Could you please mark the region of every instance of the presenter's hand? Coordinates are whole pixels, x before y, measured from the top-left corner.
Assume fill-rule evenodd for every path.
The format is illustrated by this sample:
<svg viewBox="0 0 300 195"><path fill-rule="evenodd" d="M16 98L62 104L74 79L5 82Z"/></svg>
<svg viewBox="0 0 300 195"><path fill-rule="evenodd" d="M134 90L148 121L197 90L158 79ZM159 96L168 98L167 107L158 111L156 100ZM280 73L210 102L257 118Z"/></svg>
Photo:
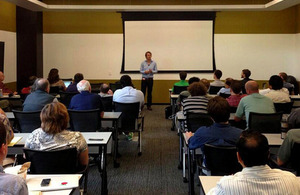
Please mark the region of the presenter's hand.
<svg viewBox="0 0 300 195"><path fill-rule="evenodd" d="M152 69L149 69L149 73L152 73Z"/></svg>
<svg viewBox="0 0 300 195"><path fill-rule="evenodd" d="M145 74L149 74L149 70L147 70L146 69Z"/></svg>

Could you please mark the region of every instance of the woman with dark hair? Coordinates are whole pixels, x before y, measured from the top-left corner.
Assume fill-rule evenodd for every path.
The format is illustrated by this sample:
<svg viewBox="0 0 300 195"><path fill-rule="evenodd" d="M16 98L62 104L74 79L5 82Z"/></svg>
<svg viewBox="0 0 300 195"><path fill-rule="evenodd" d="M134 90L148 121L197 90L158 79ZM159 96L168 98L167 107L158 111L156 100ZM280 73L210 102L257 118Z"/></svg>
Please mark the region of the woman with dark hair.
<svg viewBox="0 0 300 195"><path fill-rule="evenodd" d="M288 77L287 75L287 80L285 81L294 85L294 95L298 95L299 93L299 84L297 80L294 76L290 75Z"/></svg>
<svg viewBox="0 0 300 195"><path fill-rule="evenodd" d="M59 72L58 69L54 68L52 68L49 73L48 76L48 80L50 84L50 87L55 87L57 86L64 91L66 90L66 87L63 81L63 80L60 79L58 72Z"/></svg>
<svg viewBox="0 0 300 195"><path fill-rule="evenodd" d="M66 130L69 121L69 117L67 109L62 103L56 102L48 104L42 109L40 116L41 120L41 127L33 131L26 140L25 147L26 148L37 150L44 150L46 151L63 149L71 147L76 147L78 153L79 159L79 163L84 166L88 164L89 157L88 156L88 149L86 141L80 132Z"/></svg>

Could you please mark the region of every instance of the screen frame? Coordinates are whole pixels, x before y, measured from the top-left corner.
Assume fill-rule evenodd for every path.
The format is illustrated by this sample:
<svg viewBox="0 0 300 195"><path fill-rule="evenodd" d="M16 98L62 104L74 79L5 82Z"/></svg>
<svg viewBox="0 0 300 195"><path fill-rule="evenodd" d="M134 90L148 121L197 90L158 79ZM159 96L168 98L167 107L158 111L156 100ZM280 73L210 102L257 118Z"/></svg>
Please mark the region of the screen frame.
<svg viewBox="0 0 300 195"><path fill-rule="evenodd" d="M216 70L215 59L214 39L215 23L216 12L121 12L122 16L123 28L123 47L122 64L120 73L140 73L140 71L125 70L125 22L128 21L171 21L175 20L180 21L187 20L191 21L202 20L208 20L213 22L212 37L212 69L210 70L175 70L162 70L157 72L160 73L177 73L181 71L184 71L190 73L211 73L215 71Z"/></svg>

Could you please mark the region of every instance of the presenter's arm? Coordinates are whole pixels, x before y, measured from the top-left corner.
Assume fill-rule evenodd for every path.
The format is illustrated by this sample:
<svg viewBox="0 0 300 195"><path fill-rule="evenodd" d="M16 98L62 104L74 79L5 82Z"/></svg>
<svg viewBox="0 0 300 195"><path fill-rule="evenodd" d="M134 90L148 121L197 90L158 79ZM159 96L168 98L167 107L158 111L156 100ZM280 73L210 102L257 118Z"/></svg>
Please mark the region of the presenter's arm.
<svg viewBox="0 0 300 195"><path fill-rule="evenodd" d="M152 70L152 73L157 73L158 72L157 67L156 61L155 63L154 61L154 66Z"/></svg>
<svg viewBox="0 0 300 195"><path fill-rule="evenodd" d="M145 70L142 62L140 68L140 73L145 74Z"/></svg>

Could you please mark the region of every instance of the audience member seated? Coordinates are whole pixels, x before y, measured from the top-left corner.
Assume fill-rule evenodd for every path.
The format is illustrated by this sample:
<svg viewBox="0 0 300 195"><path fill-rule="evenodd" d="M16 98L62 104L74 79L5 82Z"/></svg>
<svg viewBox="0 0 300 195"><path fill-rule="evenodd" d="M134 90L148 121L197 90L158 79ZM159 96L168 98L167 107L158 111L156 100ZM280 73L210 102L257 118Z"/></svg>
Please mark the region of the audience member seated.
<svg viewBox="0 0 300 195"><path fill-rule="evenodd" d="M204 84L207 89L207 94L205 95L208 99L212 99L214 97L208 94L209 93L210 83L206 78L202 78L200 81Z"/></svg>
<svg viewBox="0 0 300 195"><path fill-rule="evenodd" d="M235 121L240 121L245 114L246 117L246 121L248 126L249 113L251 112L262 113L275 113L275 110L274 105L271 99L260 94L259 93L258 85L256 81L248 81L246 84L245 88L248 95L247 97L242 98L237 108L237 110L235 114Z"/></svg>
<svg viewBox="0 0 300 195"><path fill-rule="evenodd" d="M225 87L221 88L219 92L218 91L217 95L223 94L230 95L231 94L230 91L230 86L233 80L232 78L226 78L225 81Z"/></svg>
<svg viewBox="0 0 300 195"><path fill-rule="evenodd" d="M140 110L142 110L144 105L144 95L141 91L134 88L132 82L131 77L128 75L124 75L120 78L120 82L122 86L122 89L119 89L114 92L113 96L113 100L114 102L125 103L130 103L139 102L140 104Z"/></svg>
<svg viewBox="0 0 300 195"><path fill-rule="evenodd" d="M291 101L289 95L289 91L285 88L283 88L283 81L278 75L274 75L270 77L269 82L269 89L262 90L265 96L271 98L274 103L286 103ZM262 94L261 92L260 90L260 94Z"/></svg>
<svg viewBox="0 0 300 195"><path fill-rule="evenodd" d="M296 176L289 172L276 169L272 169L267 165L269 157L269 148L268 141L266 137L260 133L256 131L247 131L249 130L243 132L240 138L237 143L237 156L238 162L242 165L243 169L242 171L230 176L225 176L218 182L216 187L212 189L208 192L209 195L218 194L233 194L237 195L254 194L267 194L271 195L286 194L300 194L300 189L299 180Z"/></svg>
<svg viewBox="0 0 300 195"><path fill-rule="evenodd" d="M84 77L82 73L77 73L74 75L74 79L72 83L70 84L66 90L66 92L73 93L78 93L77 86L77 85L80 81L84 79Z"/></svg>
<svg viewBox="0 0 300 195"><path fill-rule="evenodd" d="M79 163L84 166L88 164L89 159L88 154L88 149L86 141L80 132L65 130L67 127L69 121L69 117L67 109L62 103L54 102L46 105L42 110L40 115L41 121L41 128L36 129L31 133L27 139L24 147L35 150L43 150L47 151L64 149L71 147L76 147L78 152L79 158Z"/></svg>
<svg viewBox="0 0 300 195"><path fill-rule="evenodd" d="M21 91L22 94L29 94L35 90L32 90L32 87L34 83L37 78L36 76L30 76L28 82L27 87L24 87Z"/></svg>
<svg viewBox="0 0 300 195"><path fill-rule="evenodd" d="M175 83L174 84L173 89L172 87L172 92L174 92L174 86L189 86L189 83L186 81L187 73L182 71L182 72L179 73L180 79L180 81Z"/></svg>
<svg viewBox="0 0 300 195"><path fill-rule="evenodd" d="M248 69L243 69L241 74L241 78L244 80L241 80L242 84L242 92L243 94L247 94L245 87L245 85L248 81L253 80L249 78L251 75L251 71Z"/></svg>
<svg viewBox="0 0 300 195"><path fill-rule="evenodd" d="M65 91L66 89L66 87L63 81L63 80L60 79L58 72L59 72L58 69L54 68L52 69L51 69L48 75L48 80L50 84L50 87L57 87L57 86L61 89L59 90Z"/></svg>
<svg viewBox="0 0 300 195"><path fill-rule="evenodd" d="M287 78L286 82L288 83L292 83L290 84L294 85L294 95L298 95L299 93L299 84L297 80L294 76L290 75L288 75Z"/></svg>
<svg viewBox="0 0 300 195"><path fill-rule="evenodd" d="M290 114L287 119L288 127L290 129L296 128L300 128L300 108L296 108L298 109L293 110Z"/></svg>
<svg viewBox="0 0 300 195"><path fill-rule="evenodd" d="M242 86L242 85L241 81L234 80L231 84L230 86L230 90L231 96L227 98L226 99L231 107L237 107L241 99L247 95L245 94L241 94Z"/></svg>
<svg viewBox="0 0 300 195"><path fill-rule="evenodd" d="M283 81L283 87L288 89L290 95L294 95L294 85L290 83L287 82L287 78L288 78L287 74L284 72L280 72L279 75L281 77Z"/></svg>
<svg viewBox="0 0 300 195"><path fill-rule="evenodd" d="M16 175L6 174L3 169L3 162L7 155L8 149L8 144L11 142L6 138L10 136L8 134L7 136L7 131L4 124L3 124L1 120L0 125L0 194L17 195L26 195L28 194L28 190L26 182L22 177Z"/></svg>
<svg viewBox="0 0 300 195"><path fill-rule="evenodd" d="M182 103L183 109L183 113L185 117L187 116L187 112L200 113L207 113L207 108L208 98L206 97L207 89L201 81L199 82L195 82L191 84L188 88L188 92L189 91L191 95L187 98L183 100L183 105ZM187 130L187 124L185 124L185 130Z"/></svg>
<svg viewBox="0 0 300 195"><path fill-rule="evenodd" d="M178 106L179 105L180 105L182 101L181 97L186 97L190 96L190 94L188 90L184 91L182 91L178 97L176 102ZM197 77L192 77L188 80L188 84L190 85L195 82L199 82L201 80Z"/></svg>
<svg viewBox="0 0 300 195"><path fill-rule="evenodd" d="M108 84L104 83L100 86L100 91L99 95L102 97L106 97L113 96L113 92L110 88Z"/></svg>
<svg viewBox="0 0 300 195"><path fill-rule="evenodd" d="M294 142L295 143L300 143L300 124L297 128L299 129L292 129L288 131L284 140L282 144L279 149L277 159L277 163L279 166L283 166L289 168L290 168L289 162L290 164L291 155Z"/></svg>
<svg viewBox="0 0 300 195"><path fill-rule="evenodd" d="M100 109L101 113L101 117L103 117L104 113L103 110L104 110L101 98L99 95L91 93L91 86L88 80L81 80L77 85L77 89L80 93L72 97L69 107L69 109L78 110L83 110Z"/></svg>
<svg viewBox="0 0 300 195"><path fill-rule="evenodd" d="M7 141L9 144L14 137L14 133L8 118L7 117L4 111L0 108L0 124L1 122L4 126L6 131L7 139Z"/></svg>
<svg viewBox="0 0 300 195"><path fill-rule="evenodd" d="M219 79L222 77L222 71L220 70L215 70L213 75L214 81L210 83L210 86L214 86L221 87L225 85L226 84Z"/></svg>
<svg viewBox="0 0 300 195"><path fill-rule="evenodd" d="M211 99L210 99L207 107L208 113L214 121L213 125L209 127L204 126L199 128L193 136L193 132L187 132L185 133L188 140L189 148L192 149L200 148L203 149L205 143L207 143L218 146L234 146L238 140L242 130L234 127L230 126L228 121L230 116L230 107L227 101L221 97L217 96Z"/></svg>
<svg viewBox="0 0 300 195"><path fill-rule="evenodd" d="M23 111L37 111L42 110L43 107L47 104L57 100L55 97L49 94L50 88L50 86L49 81L43 78L40 78L35 81L36 90L27 96L23 104Z"/></svg>
<svg viewBox="0 0 300 195"><path fill-rule="evenodd" d="M6 86L3 82L5 78L5 77L2 71L0 71L0 89L2 89L2 93L5 95L11 94L15 94L13 95L17 94L17 92L13 92L12 90L7 87Z"/></svg>

